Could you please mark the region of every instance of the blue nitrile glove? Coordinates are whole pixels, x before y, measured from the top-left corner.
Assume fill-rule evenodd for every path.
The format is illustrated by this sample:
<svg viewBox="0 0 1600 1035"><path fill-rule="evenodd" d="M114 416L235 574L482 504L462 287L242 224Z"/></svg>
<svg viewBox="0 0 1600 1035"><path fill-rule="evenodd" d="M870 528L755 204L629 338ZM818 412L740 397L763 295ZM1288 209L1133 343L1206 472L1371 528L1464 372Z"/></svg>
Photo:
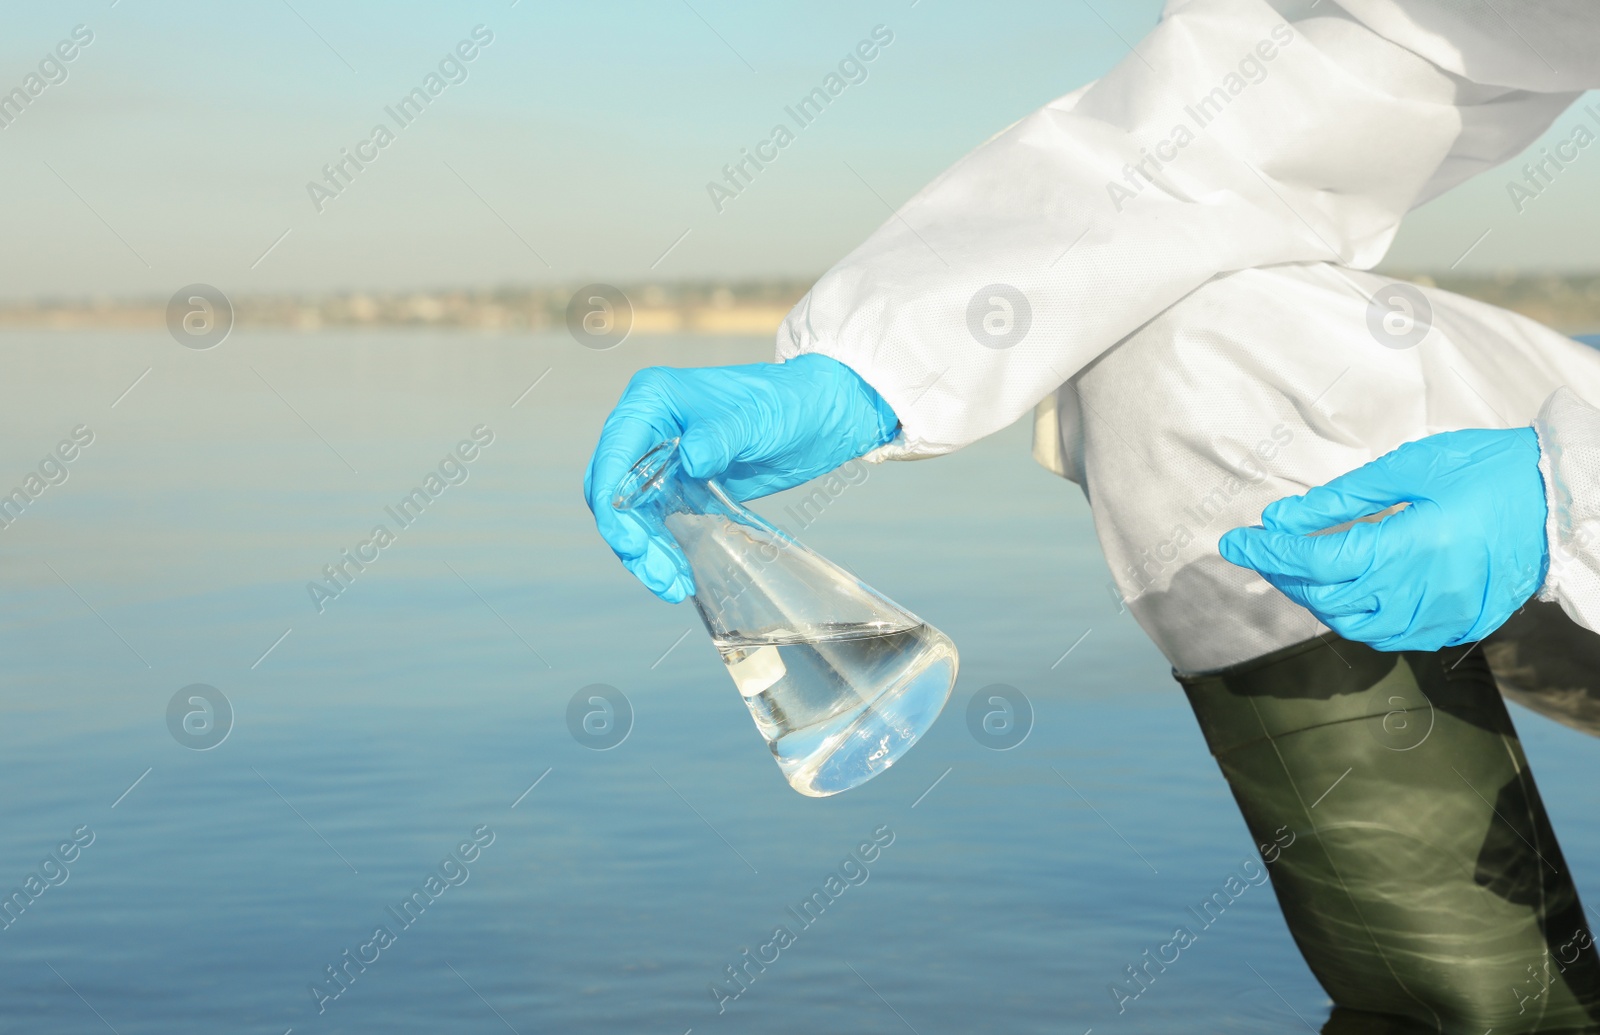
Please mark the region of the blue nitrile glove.
<svg viewBox="0 0 1600 1035"><path fill-rule="evenodd" d="M692 580L676 548L652 539L638 522L612 508L617 486L635 462L658 443L680 436L680 454L685 472L696 479L716 478L730 496L742 501L767 495L820 476L890 440L899 424L891 407L849 367L824 355L805 354L781 363L685 369L654 367L637 372L605 423L585 477L584 492L599 531L625 566L653 592L668 602L680 602L691 592Z"/></svg>
<svg viewBox="0 0 1600 1035"><path fill-rule="evenodd" d="M1502 430L1473 429L1437 434L1409 443L1302 496L1282 498L1265 508L1262 527L1236 528L1221 537L1220 552L1229 562L1252 569L1342 637L1388 651L1425 650L1476 642L1497 629L1543 584L1548 564L1545 528L1547 510L1537 435L1531 427ZM1311 533L1375 514L1401 502L1410 505L1386 518L1318 536Z"/></svg>

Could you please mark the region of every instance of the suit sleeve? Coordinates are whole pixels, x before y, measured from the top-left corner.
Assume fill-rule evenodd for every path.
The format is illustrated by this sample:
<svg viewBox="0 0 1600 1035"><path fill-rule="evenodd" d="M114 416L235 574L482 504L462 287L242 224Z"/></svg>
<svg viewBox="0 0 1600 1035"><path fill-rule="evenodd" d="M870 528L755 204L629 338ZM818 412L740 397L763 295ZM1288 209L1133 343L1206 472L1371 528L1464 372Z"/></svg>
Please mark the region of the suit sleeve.
<svg viewBox="0 0 1600 1035"><path fill-rule="evenodd" d="M901 420L901 433L869 459L911 459L951 452L1010 424L1124 337L1207 280L1221 273L1279 263L1325 261L1366 269L1379 262L1407 210L1525 148L1595 79L1594 68L1564 69L1552 78L1539 57L1502 31L1491 83L1472 79L1471 47L1450 48L1450 22L1389 15L1416 2L1373 0L1361 17L1325 3L1319 16L1289 21L1264 0L1193 0L1178 7L1104 78L1041 108L986 142L914 196L868 239L821 278L789 315L778 334L778 359L816 351L850 365L889 402ZM1600 10L1591 5L1557 28L1592 65L1600 47ZM1516 18L1520 3L1504 0L1494 6Z"/></svg>
<svg viewBox="0 0 1600 1035"><path fill-rule="evenodd" d="M1600 410L1583 401L1569 388L1560 388L1545 402L1534 424L1540 440L1540 468L1546 492L1549 566L1545 582L1538 595L1541 600L1558 602L1572 619L1589 630L1600 632Z"/></svg>

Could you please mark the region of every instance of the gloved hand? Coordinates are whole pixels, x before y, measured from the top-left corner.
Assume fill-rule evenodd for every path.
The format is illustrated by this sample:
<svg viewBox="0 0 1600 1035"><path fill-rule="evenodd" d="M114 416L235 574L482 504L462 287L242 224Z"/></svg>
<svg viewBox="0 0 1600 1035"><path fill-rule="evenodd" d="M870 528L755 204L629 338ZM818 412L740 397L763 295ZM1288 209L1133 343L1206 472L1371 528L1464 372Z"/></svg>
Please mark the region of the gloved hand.
<svg viewBox="0 0 1600 1035"><path fill-rule="evenodd" d="M1464 430L1434 435L1409 443L1302 496L1282 498L1264 509L1263 526L1232 529L1221 538L1220 552L1229 562L1251 568L1341 636L1385 651L1424 650L1475 642L1493 632L1543 584L1548 564L1545 524L1547 511L1537 435L1530 427L1505 430ZM1317 536L1312 533L1377 513L1399 503L1410 505L1380 521L1353 524L1349 529Z"/></svg>
<svg viewBox="0 0 1600 1035"><path fill-rule="evenodd" d="M637 372L606 422L585 476L584 492L599 531L624 565L652 591L668 602L680 602L692 592L692 578L674 545L653 539L639 522L611 506L619 483L639 457L662 441L681 436L680 455L685 473L699 479L717 478L729 495L741 501L768 495L826 473L890 440L899 424L891 407L849 367L824 355L805 354L781 363L686 369L655 367Z"/></svg>

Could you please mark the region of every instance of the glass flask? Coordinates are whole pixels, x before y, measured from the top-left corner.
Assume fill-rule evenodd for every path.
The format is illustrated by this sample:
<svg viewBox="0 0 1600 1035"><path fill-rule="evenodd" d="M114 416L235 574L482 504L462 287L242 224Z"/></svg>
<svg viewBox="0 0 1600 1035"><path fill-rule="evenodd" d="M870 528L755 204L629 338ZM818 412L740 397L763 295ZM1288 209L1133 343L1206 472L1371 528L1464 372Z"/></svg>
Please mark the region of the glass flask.
<svg viewBox="0 0 1600 1035"><path fill-rule="evenodd" d="M935 721L953 688L958 668L958 651L948 637L730 498L717 483L689 478L680 467L676 438L646 453L624 479L612 504L658 534L663 530L681 550L694 576L694 603L728 671L787 781L804 796L823 797L850 790L893 765Z"/></svg>

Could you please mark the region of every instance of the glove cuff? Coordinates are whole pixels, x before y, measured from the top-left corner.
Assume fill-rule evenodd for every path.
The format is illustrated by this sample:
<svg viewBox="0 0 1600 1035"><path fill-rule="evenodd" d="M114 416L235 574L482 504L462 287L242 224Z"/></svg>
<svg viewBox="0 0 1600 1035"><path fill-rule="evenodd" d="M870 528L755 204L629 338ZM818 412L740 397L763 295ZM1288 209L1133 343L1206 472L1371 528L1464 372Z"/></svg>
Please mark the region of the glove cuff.
<svg viewBox="0 0 1600 1035"><path fill-rule="evenodd" d="M850 459L866 456L870 459L897 435L900 426L898 418L890 403L850 366L831 357L816 352L787 359L783 364L801 368L815 367L838 381L837 394L851 402L844 410L850 423L841 430Z"/></svg>

